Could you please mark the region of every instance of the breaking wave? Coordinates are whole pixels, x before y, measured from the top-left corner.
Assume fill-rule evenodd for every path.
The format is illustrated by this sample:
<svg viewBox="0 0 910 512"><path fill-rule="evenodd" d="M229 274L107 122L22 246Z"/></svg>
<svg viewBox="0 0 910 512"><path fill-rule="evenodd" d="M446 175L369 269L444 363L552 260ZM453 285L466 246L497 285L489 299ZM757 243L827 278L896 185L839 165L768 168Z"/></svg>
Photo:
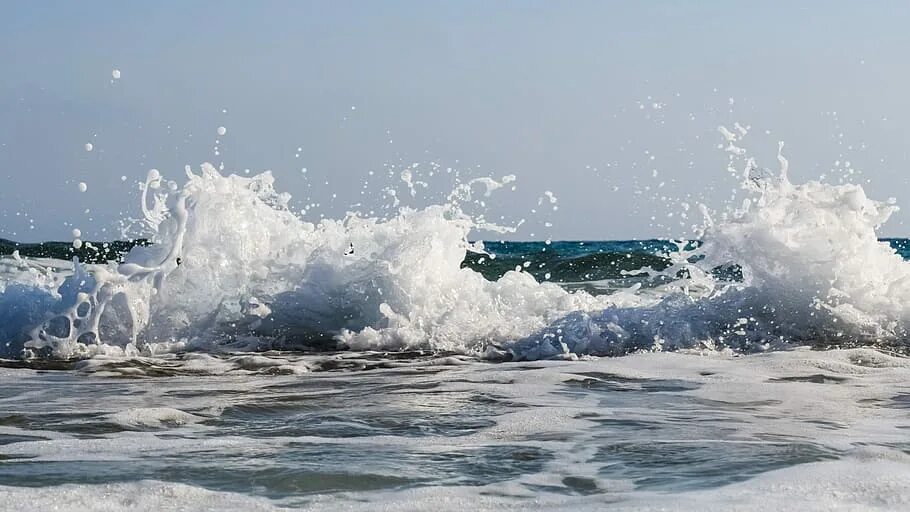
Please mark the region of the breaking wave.
<svg viewBox="0 0 910 512"><path fill-rule="evenodd" d="M86 357L98 354L133 356L188 350L336 349L445 351L494 358L525 359L625 354L631 351L700 348L761 351L792 343L831 344L902 343L910 320L910 266L888 243L877 240L876 230L897 208L868 198L859 184L791 183L783 155L780 174L760 172L752 160L745 160L741 183L747 197L738 207L712 211L702 205L704 224L697 242L650 242L636 249L557 256L553 245L537 244L535 257L513 247L496 260L496 250L469 241L476 229L497 229L465 213L459 205L508 183L487 178L459 186L446 203L421 209L404 208L388 220L350 214L344 218L310 223L288 208L289 195L277 192L270 173L252 177L224 175L207 163L180 186L152 170L143 188L142 211L150 242L132 247L120 262L88 263L12 258L0 260L0 352L3 357Z"/></svg>

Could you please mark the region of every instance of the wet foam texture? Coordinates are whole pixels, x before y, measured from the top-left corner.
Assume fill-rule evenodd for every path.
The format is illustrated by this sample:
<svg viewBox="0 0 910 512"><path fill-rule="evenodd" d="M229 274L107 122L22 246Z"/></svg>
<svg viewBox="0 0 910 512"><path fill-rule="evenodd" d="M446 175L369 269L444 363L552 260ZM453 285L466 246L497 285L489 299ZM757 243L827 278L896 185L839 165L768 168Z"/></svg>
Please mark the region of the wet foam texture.
<svg viewBox="0 0 910 512"><path fill-rule="evenodd" d="M197 175L187 168L187 182L181 186L152 170L143 188L142 210L153 244L134 247L121 264L91 265L76 263L70 275L26 261L9 262L0 290L0 337L8 341L3 356L83 357L94 354L147 355L190 348L210 349L227 344L234 349L317 346L375 350L421 349L523 359L623 354L632 351L700 347L763 350L794 341L843 343L898 342L905 336L910 315L910 266L886 244L877 241L876 230L897 207L869 199L859 185L793 184L788 178L785 158L779 176L758 172L753 161L744 159L743 184L748 197L739 207L715 213L703 207L706 220L699 248L668 254L673 263L666 270L642 269L652 275L662 274L665 284L646 290L631 288L600 297L538 281L520 268L492 281L461 265L467 252L483 249L467 240L479 228L494 228L465 214L458 205L477 194L487 194L515 178L510 176L500 182L486 178L460 185L446 203L417 210L404 208L388 220L353 215L312 224L288 208L289 195L277 192L270 172L254 177L226 176L207 163ZM716 277L716 268L739 268L743 278L736 282Z"/></svg>
<svg viewBox="0 0 910 512"><path fill-rule="evenodd" d="M813 181L795 186L788 178L787 160L780 156L781 174L757 173L755 163L746 159L742 185L748 195L740 207L718 213L702 208L706 220L699 248L674 256L675 264L662 273L672 280L656 303L630 305L619 303L600 312L575 312L530 341L559 337L572 353L617 354L640 349L675 349L699 346L711 348L729 347L745 351L764 350L789 343L838 344L901 343L906 337L910 298L910 266L887 243L878 241L876 231L898 207L869 199L860 185L832 185ZM735 267L743 275L740 283L717 279L714 269Z"/></svg>
<svg viewBox="0 0 910 512"><path fill-rule="evenodd" d="M476 224L453 203L418 210L406 209L387 221L350 215L340 220L326 220L316 224L303 221L286 207L289 196L276 192L269 172L255 177L224 176L207 164L199 175L188 172L188 182L182 187L165 183L157 171L150 172L143 194L144 220L153 233L153 245L134 248L120 265L75 265L74 271L55 291L49 286L28 292L45 298L29 317L15 326L28 325L43 308L48 319L27 333L23 347L30 354L50 353L62 357L107 353L139 354L227 340L283 340L292 343L334 340L354 348L416 348L483 352L488 346L527 336L568 312L606 303L585 294L569 294L554 284L539 284L527 273L511 272L495 283L460 265L471 246L466 237ZM26 293L10 283L2 296L12 303L24 302L12 294ZM461 199L470 198L471 184L458 192Z"/></svg>

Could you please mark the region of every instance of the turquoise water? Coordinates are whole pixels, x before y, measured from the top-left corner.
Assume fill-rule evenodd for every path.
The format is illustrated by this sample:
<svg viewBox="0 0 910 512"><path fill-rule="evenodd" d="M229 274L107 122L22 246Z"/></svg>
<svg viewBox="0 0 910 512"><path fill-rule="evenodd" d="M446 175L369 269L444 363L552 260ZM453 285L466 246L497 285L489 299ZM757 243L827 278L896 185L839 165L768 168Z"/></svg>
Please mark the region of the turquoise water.
<svg viewBox="0 0 910 512"><path fill-rule="evenodd" d="M550 274L549 280L565 283L624 278L622 271L632 271L648 265L659 270L665 268L667 261L663 256L679 249L678 242L654 239L640 240L608 241L570 241L536 242L486 241L483 247L496 258L477 253L468 253L464 264L491 279L497 279L510 270L520 266L540 280L545 280L545 274ZM75 250L69 242L22 243L0 239L0 255L11 255L15 250L24 257L52 258L66 260L76 256L82 261L91 263L118 260L136 244L147 244L146 240L130 241L98 242ZM905 259L910 259L910 238L886 238L880 240L886 242ZM685 248L698 247L698 241L682 243Z"/></svg>

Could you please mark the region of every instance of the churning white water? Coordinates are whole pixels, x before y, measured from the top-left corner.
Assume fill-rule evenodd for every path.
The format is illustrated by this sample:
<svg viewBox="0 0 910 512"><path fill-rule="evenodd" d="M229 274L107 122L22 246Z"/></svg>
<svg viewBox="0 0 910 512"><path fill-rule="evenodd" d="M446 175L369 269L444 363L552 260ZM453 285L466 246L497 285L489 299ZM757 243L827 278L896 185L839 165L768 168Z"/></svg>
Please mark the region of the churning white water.
<svg viewBox="0 0 910 512"><path fill-rule="evenodd" d="M276 506L392 510L519 509L623 510L898 509L907 505L907 359L882 350L907 341L910 265L875 233L897 207L867 198L861 186L790 182L783 155L779 174L762 170L735 146L744 130L724 134L741 171L744 200L733 208L700 208L705 220L696 241L665 242L665 257L626 252L629 242L603 242L620 256L582 251L577 259L523 261L496 275L485 275L464 262L494 261L494 248L470 240L480 230L505 230L465 211L515 179L511 176L460 183L444 203L420 209L402 208L387 219L355 214L314 223L292 209L270 173L249 177L223 173L207 163L181 183L152 169L142 187L141 223L150 243L133 247L120 263L92 264L18 256L0 259L0 401L11 414L0 414L0 497L11 507L154 510L164 508L272 509ZM649 262L616 271L602 283L549 282L551 275L585 278L633 257ZM409 173L400 177L410 190L425 185ZM537 249L571 252L567 243L547 243ZM75 228L73 246L92 248ZM852 347L813 352L802 345ZM556 207L554 194L540 200Z"/></svg>
<svg viewBox="0 0 910 512"><path fill-rule="evenodd" d="M310 223L286 207L291 196L278 192L270 172L253 177L225 175L206 163L197 174L187 168L185 184L168 181L155 169L149 172L142 194L143 222L153 243L133 248L121 264L76 264L70 276L26 261L10 264L0 287L1 337L9 341L4 355L75 357L97 354L150 354L229 343L255 349L282 344L328 343L359 350L421 349L523 359L610 354L700 346L755 351L795 341L837 343L899 342L906 333L910 298L910 266L875 234L897 206L868 199L859 185L793 184L788 179L786 160L781 156L781 171L776 177L743 157L743 187L748 197L737 207L714 212L702 206L705 222L699 247L668 254L673 264L665 270L642 269L665 278L665 284L640 291L638 283L610 294L596 296L536 280L520 266L493 281L462 265L466 253L484 248L468 241L473 229L497 229L472 218L459 207L474 195L486 195L511 180L479 179L459 186L446 203L417 210L404 208L387 220L351 214L342 219ZM737 269L742 279L719 279L717 269Z"/></svg>

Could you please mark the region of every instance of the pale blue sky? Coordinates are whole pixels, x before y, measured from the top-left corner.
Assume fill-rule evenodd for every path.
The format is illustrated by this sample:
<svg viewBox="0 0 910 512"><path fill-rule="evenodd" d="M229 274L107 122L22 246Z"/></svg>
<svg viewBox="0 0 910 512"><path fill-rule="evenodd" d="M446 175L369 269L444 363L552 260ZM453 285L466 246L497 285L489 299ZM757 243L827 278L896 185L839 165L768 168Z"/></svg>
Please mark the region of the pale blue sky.
<svg viewBox="0 0 910 512"><path fill-rule="evenodd" d="M793 174L801 180L827 173L835 161L851 161L873 198L897 197L910 213L910 154L907 142L910 123L910 4L899 2L631 2L398 2L99 2L26 2L2 0L0 4L0 237L24 240L69 239L74 225L92 239L108 238L123 215L137 215L136 184L150 167L179 178L184 165L224 161L227 170L273 169L280 189L321 206L310 213L337 216L350 209L370 210L380 203L379 189L392 181L372 177L366 197L360 193L368 172L383 173L384 165L437 162L474 176L516 174L518 190L493 195L489 218L528 219L515 238L607 239L687 234L686 230L666 220L667 203L686 196L719 205L731 188L716 126L736 121L753 127L746 144L766 166L775 166L776 140L785 140ZM559 211L531 214L545 189L559 197ZM910 235L904 212L888 225L885 235ZM440 182L410 202L419 206L448 191ZM229 128L218 157L212 152L219 125ZM122 79L111 84L112 69L121 69ZM87 193L77 193L78 181L88 182Z"/></svg>

